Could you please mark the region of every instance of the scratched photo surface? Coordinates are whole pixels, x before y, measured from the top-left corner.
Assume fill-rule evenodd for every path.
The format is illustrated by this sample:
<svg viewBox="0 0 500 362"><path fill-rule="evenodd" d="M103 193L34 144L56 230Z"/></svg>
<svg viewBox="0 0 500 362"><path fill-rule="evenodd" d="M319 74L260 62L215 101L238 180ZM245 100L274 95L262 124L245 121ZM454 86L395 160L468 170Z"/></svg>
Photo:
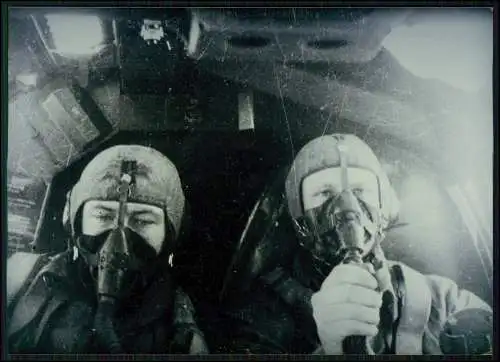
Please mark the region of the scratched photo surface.
<svg viewBox="0 0 500 362"><path fill-rule="evenodd" d="M165 356L171 354L214 355L216 359L235 354L312 354L493 355L493 10L489 8L268 8L25 8L10 6L8 20L8 87L6 180L7 204L4 250L6 269L4 352L21 359L41 355L125 354Z"/></svg>

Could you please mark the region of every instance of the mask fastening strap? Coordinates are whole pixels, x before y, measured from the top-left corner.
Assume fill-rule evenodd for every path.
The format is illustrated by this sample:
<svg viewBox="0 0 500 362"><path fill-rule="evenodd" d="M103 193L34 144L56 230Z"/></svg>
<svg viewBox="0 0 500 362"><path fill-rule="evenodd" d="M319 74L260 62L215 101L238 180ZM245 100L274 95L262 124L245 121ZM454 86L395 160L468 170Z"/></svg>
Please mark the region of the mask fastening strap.
<svg viewBox="0 0 500 362"><path fill-rule="evenodd" d="M336 138L338 142L336 146L339 153L340 158L341 178L341 183L342 191L344 191L348 189L349 185L348 175L347 160L347 147L345 144L341 143L342 140L338 137L336 137Z"/></svg>
<svg viewBox="0 0 500 362"><path fill-rule="evenodd" d="M119 198L118 221L118 227L121 228L124 226L125 210L127 201L129 196L131 192L131 186L133 182L136 168L136 161L122 161L121 173L120 184L118 188Z"/></svg>
<svg viewBox="0 0 500 362"><path fill-rule="evenodd" d="M70 189L66 196L66 204L63 213L67 213L66 218L67 216L67 220L64 222L67 222L69 227L69 231L70 233L73 238L76 234L75 230L74 223L71 218L71 212L72 208L71 205L71 201L73 189Z"/></svg>
<svg viewBox="0 0 500 362"><path fill-rule="evenodd" d="M76 232L74 222L71 217L71 203L72 193L73 189L70 189L66 196L66 202L64 212L63 219L65 216L68 220L64 220L64 224L65 229L69 228L70 237L68 239L67 244L67 248L71 249L72 254L71 258L73 262L77 260L79 255L79 250L77 245L75 245L75 241Z"/></svg>

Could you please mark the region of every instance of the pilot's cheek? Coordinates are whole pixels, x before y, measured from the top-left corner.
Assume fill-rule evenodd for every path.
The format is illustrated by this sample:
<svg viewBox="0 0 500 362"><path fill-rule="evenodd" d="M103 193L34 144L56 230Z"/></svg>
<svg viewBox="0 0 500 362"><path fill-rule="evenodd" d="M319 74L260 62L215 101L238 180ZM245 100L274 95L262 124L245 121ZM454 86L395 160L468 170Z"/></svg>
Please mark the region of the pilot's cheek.
<svg viewBox="0 0 500 362"><path fill-rule="evenodd" d="M163 243L165 239L165 231L162 225L155 225L149 227L138 234L142 236L149 245L155 249L158 254L162 247Z"/></svg>
<svg viewBox="0 0 500 362"><path fill-rule="evenodd" d="M90 217L83 217L82 220L82 233L86 235L89 235L94 236L99 234L111 228L110 223L111 222L103 222L94 218Z"/></svg>

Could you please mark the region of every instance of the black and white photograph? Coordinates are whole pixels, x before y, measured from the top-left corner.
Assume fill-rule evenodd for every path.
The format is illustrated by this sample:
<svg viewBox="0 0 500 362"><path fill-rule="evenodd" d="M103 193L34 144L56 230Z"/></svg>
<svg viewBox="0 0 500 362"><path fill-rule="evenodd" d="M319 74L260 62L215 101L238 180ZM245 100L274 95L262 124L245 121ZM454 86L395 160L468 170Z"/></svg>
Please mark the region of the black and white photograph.
<svg viewBox="0 0 500 362"><path fill-rule="evenodd" d="M187 358L210 360L317 358L334 355L358 355L384 359L389 355L481 356L490 360L494 354L494 121L494 19L498 18L493 7L385 7L270 7L152 6L88 6L62 5L19 6L12 2L6 6L5 83L4 127L5 223L4 237L3 350L5 359L100 358L160 360Z"/></svg>

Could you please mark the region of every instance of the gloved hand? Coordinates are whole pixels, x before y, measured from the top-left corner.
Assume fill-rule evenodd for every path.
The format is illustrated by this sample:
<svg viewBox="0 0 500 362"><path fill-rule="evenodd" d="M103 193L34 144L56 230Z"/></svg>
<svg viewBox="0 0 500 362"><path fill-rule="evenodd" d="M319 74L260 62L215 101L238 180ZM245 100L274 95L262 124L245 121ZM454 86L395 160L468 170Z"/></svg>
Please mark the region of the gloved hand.
<svg viewBox="0 0 500 362"><path fill-rule="evenodd" d="M378 282L369 270L368 264L361 265L341 264L335 267L323 283L319 291L312 296L311 300L313 312L313 317L316 323L319 337L326 354L343 354L342 344L345 337L353 335L372 337L377 335L380 316L379 312L382 304L382 293L376 290L379 286Z"/></svg>

